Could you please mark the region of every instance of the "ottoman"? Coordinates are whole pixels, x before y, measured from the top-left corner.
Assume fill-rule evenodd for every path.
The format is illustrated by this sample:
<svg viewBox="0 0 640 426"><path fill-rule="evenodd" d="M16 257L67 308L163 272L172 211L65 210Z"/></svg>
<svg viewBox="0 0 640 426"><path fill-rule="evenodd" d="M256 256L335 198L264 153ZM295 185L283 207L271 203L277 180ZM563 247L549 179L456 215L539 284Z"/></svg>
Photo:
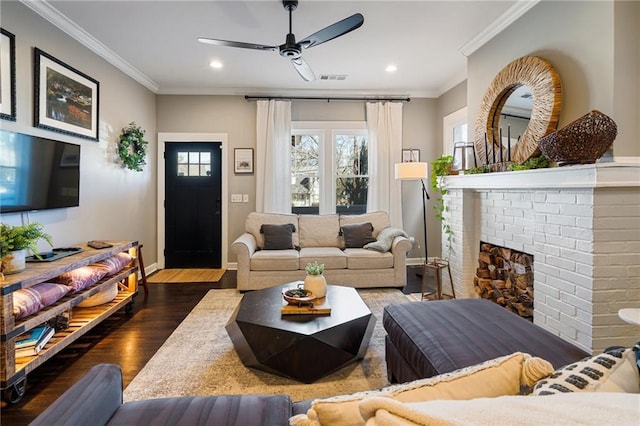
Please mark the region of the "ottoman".
<svg viewBox="0 0 640 426"><path fill-rule="evenodd" d="M383 325L386 332L385 347L388 379L392 382L405 382L449 372L515 352L523 352L548 360L556 369L591 355L581 349L524 319L491 301L483 299L457 299L406 303L389 305L383 310Z"/></svg>

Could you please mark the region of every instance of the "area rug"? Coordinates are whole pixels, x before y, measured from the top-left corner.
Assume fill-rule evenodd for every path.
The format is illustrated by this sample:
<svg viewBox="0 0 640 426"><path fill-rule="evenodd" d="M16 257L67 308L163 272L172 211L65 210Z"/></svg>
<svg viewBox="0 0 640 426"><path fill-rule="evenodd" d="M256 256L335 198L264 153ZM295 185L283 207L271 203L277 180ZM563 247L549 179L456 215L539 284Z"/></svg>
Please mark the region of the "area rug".
<svg viewBox="0 0 640 426"><path fill-rule="evenodd" d="M224 274L226 270L224 269L162 269L149 276L146 281L149 283L199 283L218 282Z"/></svg>
<svg viewBox="0 0 640 426"><path fill-rule="evenodd" d="M208 292L125 389L123 398L126 402L160 397L235 394L288 394L295 401L379 388L388 385L384 355L384 329L382 325L382 313L384 306L394 303L404 303L410 300L398 289L360 289L359 293L377 319L368 350L363 360L349 365L330 375L311 384L306 384L261 371L247 368L241 363L225 330L225 325L243 295L234 289L215 289Z"/></svg>

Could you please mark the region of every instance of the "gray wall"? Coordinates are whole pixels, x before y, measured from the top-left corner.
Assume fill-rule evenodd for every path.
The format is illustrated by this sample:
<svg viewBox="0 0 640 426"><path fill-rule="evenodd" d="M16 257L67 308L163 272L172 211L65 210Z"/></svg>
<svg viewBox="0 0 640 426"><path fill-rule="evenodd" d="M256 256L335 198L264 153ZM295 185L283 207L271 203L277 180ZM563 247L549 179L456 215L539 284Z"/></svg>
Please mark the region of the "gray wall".
<svg viewBox="0 0 640 426"><path fill-rule="evenodd" d="M155 150L156 142L155 95L88 50L17 1L2 1L2 27L16 35L17 103L17 122L0 121L2 129L70 142L81 146L81 182L79 207L35 212L27 214L7 214L0 217L3 223L18 224L29 220L42 223L46 231L52 235L55 246L67 246L93 239L107 239L138 240L144 244L147 263L154 261L156 248L156 183ZM60 60L99 81L100 85L99 116L99 142L94 142L33 127L33 47L37 47ZM116 142L121 130L132 120L146 130L146 138L149 142L149 164L142 173L125 170L117 163ZM46 244L40 244L40 250L47 249Z"/></svg>
<svg viewBox="0 0 640 426"><path fill-rule="evenodd" d="M468 59L468 81L469 129L470 135L474 134L474 123L485 91L497 73L511 61L521 56L536 55L546 58L556 67L561 78L563 90L563 101L559 125L559 129L595 108L612 117L618 123L619 135L613 146L615 156L640 156L640 145L638 141L638 97L633 98L633 93L638 93L638 14L639 2L545 2L539 3L523 16L471 55Z"/></svg>

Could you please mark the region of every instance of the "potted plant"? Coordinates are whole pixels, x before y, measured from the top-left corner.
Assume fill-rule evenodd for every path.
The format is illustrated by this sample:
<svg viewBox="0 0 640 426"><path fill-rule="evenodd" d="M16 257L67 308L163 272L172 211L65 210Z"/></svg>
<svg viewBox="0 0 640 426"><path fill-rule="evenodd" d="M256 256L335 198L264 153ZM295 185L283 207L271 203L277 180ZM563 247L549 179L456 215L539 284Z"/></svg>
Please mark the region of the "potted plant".
<svg viewBox="0 0 640 426"><path fill-rule="evenodd" d="M0 226L0 272L7 274L20 272L25 269L26 250L29 250L39 258L37 244L39 240L44 240L53 248L53 244L50 235L44 232L42 224L36 223L31 223L24 225L18 225L14 226L3 223Z"/></svg>
<svg viewBox="0 0 640 426"><path fill-rule="evenodd" d="M442 177L452 174L452 169L454 160L453 156L447 155L449 156L442 156L431 162L431 186L433 190L439 192L440 196L433 207L436 212L436 218L440 220L442 224L442 232L446 235L447 247L447 252L451 252L451 244L452 232L450 224L446 220L445 213L446 207L443 196L447 194L447 190L442 185Z"/></svg>
<svg viewBox="0 0 640 426"><path fill-rule="evenodd" d="M324 269L324 264L321 264L316 261L307 264L305 268L307 275L304 281L304 288L311 292L312 296L316 298L321 298L326 296L327 286L326 280L323 275Z"/></svg>

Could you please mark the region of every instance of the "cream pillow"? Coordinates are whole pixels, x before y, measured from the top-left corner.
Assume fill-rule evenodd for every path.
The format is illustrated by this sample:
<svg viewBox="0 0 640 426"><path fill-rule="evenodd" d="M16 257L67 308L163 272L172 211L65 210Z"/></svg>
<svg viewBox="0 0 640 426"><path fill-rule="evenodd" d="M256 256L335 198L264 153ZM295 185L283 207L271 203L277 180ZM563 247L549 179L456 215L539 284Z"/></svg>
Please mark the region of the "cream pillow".
<svg viewBox="0 0 640 426"><path fill-rule="evenodd" d="M429 378L387 387L377 391L363 392L326 399L314 400L306 415L298 415L291 418L289 423L293 426L329 425L334 426L361 425L365 424L359 410L359 403L366 397L386 397L402 402L418 402L439 399L454 399L463 400L482 397L490 397L506 395L519 395L521 386L531 386L538 380L552 373L554 368L548 361L518 352L512 354L452 372Z"/></svg>
<svg viewBox="0 0 640 426"><path fill-rule="evenodd" d="M617 392L640 393L640 376L638 371L636 355L632 348L612 350L568 365L557 370L549 377L539 381L534 388L532 395L547 395L571 392Z"/></svg>

